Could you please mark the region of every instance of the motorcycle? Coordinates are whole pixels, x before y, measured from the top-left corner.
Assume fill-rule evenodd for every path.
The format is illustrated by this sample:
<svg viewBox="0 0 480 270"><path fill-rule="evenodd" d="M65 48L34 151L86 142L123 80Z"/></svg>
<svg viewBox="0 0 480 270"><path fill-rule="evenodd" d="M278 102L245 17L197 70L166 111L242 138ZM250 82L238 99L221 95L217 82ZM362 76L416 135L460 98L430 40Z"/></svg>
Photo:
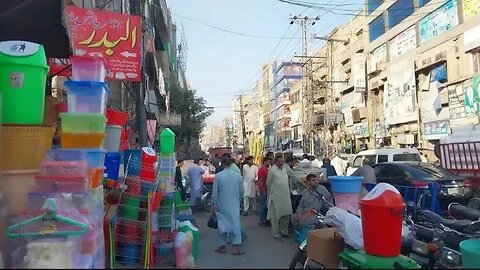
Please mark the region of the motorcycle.
<svg viewBox="0 0 480 270"><path fill-rule="evenodd" d="M212 195L213 187L214 175L204 175L203 180L203 190L202 195L200 201L201 206L204 211L211 212L213 211Z"/></svg>

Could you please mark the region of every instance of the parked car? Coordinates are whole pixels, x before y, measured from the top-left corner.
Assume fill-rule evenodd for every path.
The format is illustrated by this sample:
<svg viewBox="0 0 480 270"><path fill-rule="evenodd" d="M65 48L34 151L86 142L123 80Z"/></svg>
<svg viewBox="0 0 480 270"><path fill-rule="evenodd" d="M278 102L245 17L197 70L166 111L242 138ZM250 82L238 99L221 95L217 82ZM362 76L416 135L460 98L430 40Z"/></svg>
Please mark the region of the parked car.
<svg viewBox="0 0 480 270"><path fill-rule="evenodd" d="M473 198L472 184L471 181L461 176L453 174L444 169L428 163L416 162L387 162L373 165L378 183L383 182L398 186L420 187L428 187L428 183L435 182L438 184L438 201L442 211L446 211L450 203L455 202L465 205ZM414 194L409 194L411 199ZM409 192L413 192L413 189Z"/></svg>
<svg viewBox="0 0 480 270"><path fill-rule="evenodd" d="M347 169L347 175L351 175L359 168L363 166L363 159L368 158L371 165L379 163L399 161L412 161L421 162L421 156L418 150L414 148L383 148L381 149L375 149L362 151L355 155L351 163Z"/></svg>

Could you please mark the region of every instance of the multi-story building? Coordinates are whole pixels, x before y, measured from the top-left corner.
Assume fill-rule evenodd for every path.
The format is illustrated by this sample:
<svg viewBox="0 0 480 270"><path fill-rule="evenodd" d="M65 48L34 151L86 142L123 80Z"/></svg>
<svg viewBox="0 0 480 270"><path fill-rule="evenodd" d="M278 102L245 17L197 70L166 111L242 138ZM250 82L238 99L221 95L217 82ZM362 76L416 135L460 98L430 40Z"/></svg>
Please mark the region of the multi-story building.
<svg viewBox="0 0 480 270"><path fill-rule="evenodd" d="M235 98L233 104L234 112L233 123L234 127L233 142L233 150L244 150L248 149L246 144L248 143L247 121L246 117L248 110L251 96L247 94L241 94Z"/></svg>
<svg viewBox="0 0 480 270"><path fill-rule="evenodd" d="M317 134L324 142L356 151L366 147L373 148L388 145L395 147L417 146L426 150L432 150L435 143L441 138L448 135L454 127L474 125L479 123L479 106L477 81L480 81L479 55L480 40L478 34L480 19L480 5L475 2L462 0L398 0L394 1L366 0L366 9L356 16L345 26L335 29L329 37L330 39L318 54L326 56L326 63L314 66L312 87L318 95L314 98L315 103L330 102L332 106L317 107L314 115L323 115L323 120L318 116L318 126L324 125ZM344 117L344 123L330 124L328 107L340 109ZM427 155L431 156L432 151L426 151Z"/></svg>

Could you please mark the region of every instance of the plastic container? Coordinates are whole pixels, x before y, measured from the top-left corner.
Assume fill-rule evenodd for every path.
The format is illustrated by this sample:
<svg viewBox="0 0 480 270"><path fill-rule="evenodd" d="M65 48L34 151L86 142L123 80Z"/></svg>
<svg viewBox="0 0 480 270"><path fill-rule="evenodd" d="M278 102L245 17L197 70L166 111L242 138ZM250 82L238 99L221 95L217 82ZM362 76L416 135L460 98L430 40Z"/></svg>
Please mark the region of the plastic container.
<svg viewBox="0 0 480 270"><path fill-rule="evenodd" d="M399 191L390 184L380 183L360 201L364 246L366 253L374 256L387 257L395 257L400 255L401 243L401 237L403 217L403 211L406 206Z"/></svg>
<svg viewBox="0 0 480 270"><path fill-rule="evenodd" d="M125 150L124 153L124 166L126 174L127 175L136 176L140 176L141 160L142 150L140 149L133 149L131 150Z"/></svg>
<svg viewBox="0 0 480 270"><path fill-rule="evenodd" d="M84 113L101 114L105 114L107 96L110 91L105 83L98 82L80 81L66 81L65 86L67 90L68 100L68 113Z"/></svg>
<svg viewBox="0 0 480 270"><path fill-rule="evenodd" d="M328 178L331 185L332 192L337 193L360 193L362 188L362 183L363 177L359 176L330 176Z"/></svg>
<svg viewBox="0 0 480 270"><path fill-rule="evenodd" d="M62 148L101 148L105 134L103 133L73 133L61 132L60 134L61 144Z"/></svg>
<svg viewBox="0 0 480 270"><path fill-rule="evenodd" d="M1 164L0 169L5 170L38 170L42 160L44 160L45 152L51 148L54 132L54 128L50 127L9 126L4 126L1 127L1 145L0 149L1 153Z"/></svg>
<svg viewBox="0 0 480 270"><path fill-rule="evenodd" d="M421 266L411 259L405 256L401 255L397 257L383 257L373 256L366 254L362 251L358 251L346 249L338 255L340 260L344 266L348 269L396 269L395 263L399 263L402 267L402 269L421 269Z"/></svg>
<svg viewBox="0 0 480 270"><path fill-rule="evenodd" d="M107 175L107 178L117 181L119 176L120 165L121 159L121 153L107 153L105 157L105 166L106 170L105 171Z"/></svg>
<svg viewBox="0 0 480 270"><path fill-rule="evenodd" d="M80 161L86 159L90 167L103 167L104 163L106 150L99 148L94 148L90 149L55 149L47 151L45 158L51 161Z"/></svg>
<svg viewBox="0 0 480 270"><path fill-rule="evenodd" d="M4 41L0 43L0 92L3 98L2 113L2 124L29 125L39 125L43 124L45 100L45 86L49 68L43 46L35 43L24 41Z"/></svg>
<svg viewBox="0 0 480 270"><path fill-rule="evenodd" d="M144 197L148 195L148 192L152 192L155 191L155 183L150 182L141 180L139 177L132 176L128 176L125 180L125 185L126 183L127 188L125 191L126 193L138 196L144 196Z"/></svg>
<svg viewBox="0 0 480 270"><path fill-rule="evenodd" d="M105 132L106 126L106 117L101 114L96 114L74 113L61 113L60 115L62 127L62 132L77 133Z"/></svg>
<svg viewBox="0 0 480 270"><path fill-rule="evenodd" d="M100 168L95 168L90 170L90 175L89 175L91 179L91 186L92 188L96 188L102 185L103 185L104 173L104 167L98 167Z"/></svg>
<svg viewBox="0 0 480 270"><path fill-rule="evenodd" d="M105 81L105 77L107 73L107 68L106 63L103 57L83 56L73 55L69 57L72 67L72 79L75 81L82 81L103 82Z"/></svg>
<svg viewBox="0 0 480 270"><path fill-rule="evenodd" d="M156 172L155 164L157 161L156 151L149 147L143 147L142 149L141 164L140 177L144 180L150 181L154 181Z"/></svg>
<svg viewBox="0 0 480 270"><path fill-rule="evenodd" d="M72 192L77 193L88 192L90 189L90 182L88 178L76 177L56 177L40 176L36 176L35 180L37 187L36 192L63 192L70 193Z"/></svg>
<svg viewBox="0 0 480 270"><path fill-rule="evenodd" d="M174 153L175 151L175 134L172 130L168 128L164 128L161 133L160 136L160 152L163 153Z"/></svg>
<svg viewBox="0 0 480 270"><path fill-rule="evenodd" d="M462 262L462 267L465 269L479 269L480 267L480 239L467 239L469 240L465 240L460 243L460 247Z"/></svg>
<svg viewBox="0 0 480 270"><path fill-rule="evenodd" d="M112 126L110 125L106 127L105 136L105 149L109 152L119 152L121 135L122 131L122 127L120 126Z"/></svg>
<svg viewBox="0 0 480 270"><path fill-rule="evenodd" d="M40 170L40 174L46 176L51 176L53 177L58 176L63 177L61 176L78 177L88 177L88 165L86 161L51 161L45 160L41 162Z"/></svg>
<svg viewBox="0 0 480 270"><path fill-rule="evenodd" d="M61 102L56 104L55 107L56 111L60 114L61 113L67 113L68 111L68 104L65 100L65 102Z"/></svg>
<svg viewBox="0 0 480 270"><path fill-rule="evenodd" d="M122 127L126 125L128 121L128 113L111 109L107 109L106 111L107 123L109 125L115 125L122 126Z"/></svg>
<svg viewBox="0 0 480 270"><path fill-rule="evenodd" d="M199 242L200 232L197 228L191 228L193 227L186 225L182 225L184 226L179 227L178 231L186 233L189 231L191 232L193 236L192 247L192 254L195 259L195 261L198 257Z"/></svg>

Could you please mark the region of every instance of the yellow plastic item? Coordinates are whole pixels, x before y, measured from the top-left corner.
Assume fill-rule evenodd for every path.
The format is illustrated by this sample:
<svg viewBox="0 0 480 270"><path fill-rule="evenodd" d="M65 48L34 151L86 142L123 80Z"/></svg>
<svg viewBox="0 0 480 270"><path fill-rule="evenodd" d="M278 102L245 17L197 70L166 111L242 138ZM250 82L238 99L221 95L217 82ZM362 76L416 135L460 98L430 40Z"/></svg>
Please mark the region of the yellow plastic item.
<svg viewBox="0 0 480 270"><path fill-rule="evenodd" d="M61 146L63 148L101 148L105 134L106 133L72 133L60 132Z"/></svg>
<svg viewBox="0 0 480 270"><path fill-rule="evenodd" d="M9 126L3 125L1 133L1 170L38 170L47 150L51 149L54 132L54 127L32 126Z"/></svg>

